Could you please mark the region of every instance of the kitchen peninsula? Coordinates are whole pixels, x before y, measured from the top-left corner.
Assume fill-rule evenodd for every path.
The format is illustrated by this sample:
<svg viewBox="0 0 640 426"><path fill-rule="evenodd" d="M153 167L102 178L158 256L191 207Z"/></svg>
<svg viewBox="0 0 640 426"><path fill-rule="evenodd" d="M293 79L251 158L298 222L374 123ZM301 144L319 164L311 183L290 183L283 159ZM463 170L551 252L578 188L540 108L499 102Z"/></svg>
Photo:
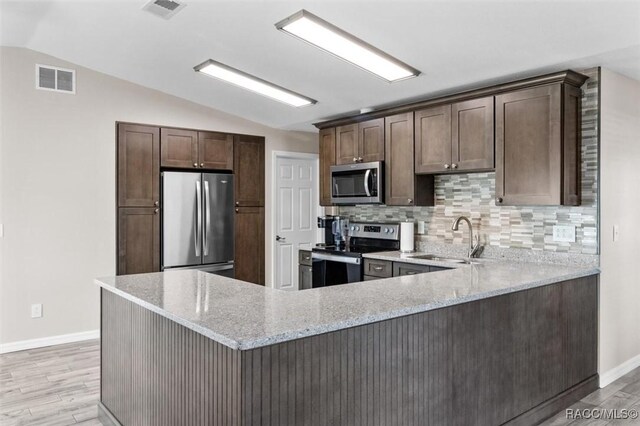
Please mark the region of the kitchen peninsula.
<svg viewBox="0 0 640 426"><path fill-rule="evenodd" d="M401 424L405 425L468 424L532 424L566 407L597 388L597 317L598 269L594 267L482 260L472 264L453 264L402 257L402 261L452 268L447 270L288 293L212 274L187 270L96 279L101 288L102 323L101 338L101 410L104 416L123 425L151 424L156 425L201 424L221 425L286 424ZM388 253L388 260L400 257L397 253Z"/></svg>

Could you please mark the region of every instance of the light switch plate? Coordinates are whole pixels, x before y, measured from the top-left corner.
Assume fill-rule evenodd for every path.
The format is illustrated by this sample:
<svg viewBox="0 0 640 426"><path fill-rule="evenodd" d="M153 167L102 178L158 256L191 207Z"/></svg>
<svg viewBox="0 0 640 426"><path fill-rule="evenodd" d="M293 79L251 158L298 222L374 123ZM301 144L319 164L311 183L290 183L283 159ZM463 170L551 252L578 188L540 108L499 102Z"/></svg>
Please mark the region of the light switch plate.
<svg viewBox="0 0 640 426"><path fill-rule="evenodd" d="M31 318L38 318L42 317L42 304L32 304L31 307Z"/></svg>
<svg viewBox="0 0 640 426"><path fill-rule="evenodd" d="M613 225L613 241L616 242L619 240L619 225Z"/></svg>
<svg viewBox="0 0 640 426"><path fill-rule="evenodd" d="M576 236L575 226L571 225L567 226L561 226L557 225L553 227L553 242L575 242Z"/></svg>

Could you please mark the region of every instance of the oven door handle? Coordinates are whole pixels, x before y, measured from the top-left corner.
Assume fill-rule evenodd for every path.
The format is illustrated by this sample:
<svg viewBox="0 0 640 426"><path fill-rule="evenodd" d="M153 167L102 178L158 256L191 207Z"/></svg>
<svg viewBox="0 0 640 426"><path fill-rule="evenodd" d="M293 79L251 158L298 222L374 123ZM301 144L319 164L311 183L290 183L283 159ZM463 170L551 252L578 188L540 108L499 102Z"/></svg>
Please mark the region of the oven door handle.
<svg viewBox="0 0 640 426"><path fill-rule="evenodd" d="M321 260L337 262L342 263L353 264L357 265L361 264L361 258L350 257L346 256L334 255L321 253L317 253L313 252L312 255L312 260Z"/></svg>
<svg viewBox="0 0 640 426"><path fill-rule="evenodd" d="M371 173L371 169L367 169L365 173L364 180L364 187L367 197L371 197L371 195L369 185L369 181Z"/></svg>

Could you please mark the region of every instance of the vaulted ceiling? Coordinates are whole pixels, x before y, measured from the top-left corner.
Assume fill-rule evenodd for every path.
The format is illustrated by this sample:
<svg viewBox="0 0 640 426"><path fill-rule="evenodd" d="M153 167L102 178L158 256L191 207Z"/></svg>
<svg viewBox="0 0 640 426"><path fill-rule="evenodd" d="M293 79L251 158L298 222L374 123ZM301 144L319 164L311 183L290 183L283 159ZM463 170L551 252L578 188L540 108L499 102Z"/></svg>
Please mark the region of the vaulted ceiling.
<svg viewBox="0 0 640 426"><path fill-rule="evenodd" d="M277 128L310 130L312 122L360 110L482 85L571 67L578 68L601 65L640 80L640 2L578 1L363 1L205 1L185 0L188 6L168 21L141 10L145 2L137 0L33 1L1 1L0 40L1 45L26 47L102 72ZM276 30L274 24L302 8L306 9L422 71L420 77L390 84L303 42ZM315 106L293 108L194 72L192 67L211 58L318 100Z"/></svg>

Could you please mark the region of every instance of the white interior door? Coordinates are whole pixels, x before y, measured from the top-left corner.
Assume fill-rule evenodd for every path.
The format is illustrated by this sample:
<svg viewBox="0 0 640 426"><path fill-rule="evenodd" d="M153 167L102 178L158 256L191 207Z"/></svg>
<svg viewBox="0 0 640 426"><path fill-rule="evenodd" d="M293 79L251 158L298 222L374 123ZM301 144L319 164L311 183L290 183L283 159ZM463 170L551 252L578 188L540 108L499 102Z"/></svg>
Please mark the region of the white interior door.
<svg viewBox="0 0 640 426"><path fill-rule="evenodd" d="M277 156L275 164L276 169L275 192L276 196L275 205L275 230L276 234L275 251L275 278L274 287L283 290L298 290L298 249L310 249L315 243L316 234L317 198L318 183L317 179L316 160L311 158L293 158Z"/></svg>

